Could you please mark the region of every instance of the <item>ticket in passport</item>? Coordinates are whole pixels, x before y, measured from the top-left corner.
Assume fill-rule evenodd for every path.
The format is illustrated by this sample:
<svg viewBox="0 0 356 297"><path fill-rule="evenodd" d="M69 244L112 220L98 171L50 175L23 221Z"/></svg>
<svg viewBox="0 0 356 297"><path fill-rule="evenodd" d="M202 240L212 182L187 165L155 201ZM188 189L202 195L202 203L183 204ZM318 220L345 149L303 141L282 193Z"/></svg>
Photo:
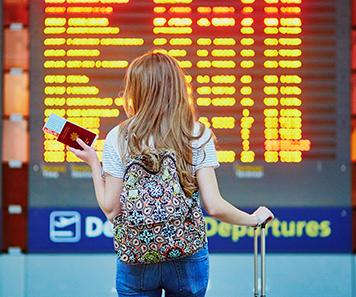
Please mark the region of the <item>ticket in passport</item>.
<svg viewBox="0 0 356 297"><path fill-rule="evenodd" d="M84 141L87 145L91 146L94 142L97 139L98 135L65 119L55 114L51 114L48 119L43 128L43 132L51 134L57 137L57 141L74 148L83 150L82 148L76 141L77 137Z"/></svg>

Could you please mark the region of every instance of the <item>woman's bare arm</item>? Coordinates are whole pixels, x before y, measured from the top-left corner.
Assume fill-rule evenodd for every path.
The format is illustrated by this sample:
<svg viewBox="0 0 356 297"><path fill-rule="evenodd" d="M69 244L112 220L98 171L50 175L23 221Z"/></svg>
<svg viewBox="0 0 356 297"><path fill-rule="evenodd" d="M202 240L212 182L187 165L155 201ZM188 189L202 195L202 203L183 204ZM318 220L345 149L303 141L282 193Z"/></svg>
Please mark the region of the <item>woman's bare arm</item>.
<svg viewBox="0 0 356 297"><path fill-rule="evenodd" d="M94 148L91 147L85 144L81 139L77 139L78 144L82 146L83 150L71 148L70 149L77 157L81 159L85 162L91 167L92 171L92 176L94 185L95 193L96 198L99 206L104 213L107 218L111 221L117 215L121 212L120 203L119 197L122 190L123 179L114 177L108 174L105 174L105 180L102 176L101 165Z"/></svg>
<svg viewBox="0 0 356 297"><path fill-rule="evenodd" d="M108 220L112 221L114 217L120 213L121 211L120 201L119 197L122 190L123 180L120 178L114 177L106 173L104 179L101 175L101 166L99 162L97 164L91 165L93 182L97 201L100 207L108 219Z"/></svg>
<svg viewBox="0 0 356 297"><path fill-rule="evenodd" d="M219 190L214 168L212 167L205 167L197 170L197 178L201 197L203 205L208 214L224 222L236 225L255 226L259 223L256 214L249 214L235 207L224 199L221 195Z"/></svg>

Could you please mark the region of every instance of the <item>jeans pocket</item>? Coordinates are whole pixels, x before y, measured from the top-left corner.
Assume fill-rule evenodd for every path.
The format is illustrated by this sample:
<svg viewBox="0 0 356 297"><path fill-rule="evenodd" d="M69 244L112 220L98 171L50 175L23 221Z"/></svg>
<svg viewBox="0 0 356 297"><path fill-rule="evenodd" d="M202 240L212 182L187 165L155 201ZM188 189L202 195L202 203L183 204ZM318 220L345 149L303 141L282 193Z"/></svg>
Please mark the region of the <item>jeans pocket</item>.
<svg viewBox="0 0 356 297"><path fill-rule="evenodd" d="M116 289L119 294L132 294L142 290L143 285L143 281L144 265L139 264L135 265L130 265L123 262L117 259L116 278Z"/></svg>
<svg viewBox="0 0 356 297"><path fill-rule="evenodd" d="M195 296L195 294L201 294L205 292L207 288L209 275L209 259L207 253L201 254L198 253L192 256L188 257L183 260L179 260L174 263L177 273L178 277L179 289L180 293L185 296Z"/></svg>

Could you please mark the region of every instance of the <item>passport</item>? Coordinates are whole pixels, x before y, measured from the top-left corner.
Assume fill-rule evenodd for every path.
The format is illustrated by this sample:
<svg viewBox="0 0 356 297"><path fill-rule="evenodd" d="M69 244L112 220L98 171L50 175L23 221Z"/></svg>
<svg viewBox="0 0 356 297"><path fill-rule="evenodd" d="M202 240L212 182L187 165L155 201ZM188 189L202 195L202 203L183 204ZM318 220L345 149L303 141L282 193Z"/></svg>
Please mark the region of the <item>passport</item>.
<svg viewBox="0 0 356 297"><path fill-rule="evenodd" d="M84 141L90 147L94 142L97 139L98 135L90 131L67 120L55 114L51 114L48 120L43 128L43 132L51 134L57 137L57 141L74 148L82 150L84 149L75 141L78 137Z"/></svg>

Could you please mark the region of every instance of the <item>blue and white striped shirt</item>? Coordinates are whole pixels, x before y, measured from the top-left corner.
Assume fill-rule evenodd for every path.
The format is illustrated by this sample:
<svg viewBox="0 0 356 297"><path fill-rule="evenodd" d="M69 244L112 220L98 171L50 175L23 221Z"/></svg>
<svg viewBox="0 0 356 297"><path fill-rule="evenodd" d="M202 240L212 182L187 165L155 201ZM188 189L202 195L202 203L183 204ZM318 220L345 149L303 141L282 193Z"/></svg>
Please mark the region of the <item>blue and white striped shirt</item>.
<svg viewBox="0 0 356 297"><path fill-rule="evenodd" d="M119 178L123 178L125 170L125 165L121 158L119 151L118 128L120 126L116 126L110 130L105 139L102 160L103 167L103 171L115 177ZM192 166L193 174L199 169L205 167L209 167L218 168L220 165L217 159L216 151L214 141L212 137L207 144L199 149L200 146L206 142L209 138L211 134L211 130L207 127L200 139L192 141L193 151L193 162L194 166ZM194 129L194 135L198 135L199 131L199 124L195 122ZM205 153L205 159L204 156L204 151Z"/></svg>

